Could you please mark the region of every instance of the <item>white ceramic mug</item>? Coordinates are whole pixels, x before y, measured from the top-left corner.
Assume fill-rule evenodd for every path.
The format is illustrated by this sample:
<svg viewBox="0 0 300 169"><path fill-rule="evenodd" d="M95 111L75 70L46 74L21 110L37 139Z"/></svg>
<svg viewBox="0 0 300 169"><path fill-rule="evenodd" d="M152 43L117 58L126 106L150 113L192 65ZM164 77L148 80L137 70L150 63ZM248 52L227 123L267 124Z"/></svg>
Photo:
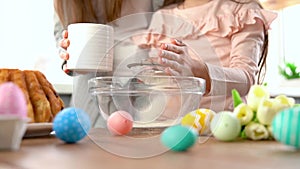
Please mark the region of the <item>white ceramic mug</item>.
<svg viewBox="0 0 300 169"><path fill-rule="evenodd" d="M67 50L70 56L69 60L67 62L67 69L75 72L81 74L81 73L98 72L107 72L112 71L113 67L113 53L114 35L114 31L112 26L107 25L103 24L85 23L76 23L68 25L68 38L70 41L70 45Z"/></svg>

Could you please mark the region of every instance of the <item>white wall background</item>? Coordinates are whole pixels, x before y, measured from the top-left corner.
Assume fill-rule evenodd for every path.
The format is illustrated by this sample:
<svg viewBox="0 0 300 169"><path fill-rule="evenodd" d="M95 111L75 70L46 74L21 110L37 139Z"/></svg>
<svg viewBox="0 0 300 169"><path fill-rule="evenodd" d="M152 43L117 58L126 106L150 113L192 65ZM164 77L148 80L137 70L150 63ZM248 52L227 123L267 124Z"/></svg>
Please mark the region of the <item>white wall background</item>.
<svg viewBox="0 0 300 169"><path fill-rule="evenodd" d="M283 35L283 45L285 57L286 61L290 62L294 62L296 64L300 66L300 45L299 40L300 42L300 24L299 20L300 12L300 4L296 6L290 7L283 10L281 14L282 16L284 34Z"/></svg>
<svg viewBox="0 0 300 169"><path fill-rule="evenodd" d="M300 68L300 48L299 44L300 36L300 24L299 20L300 12L300 5L296 5L294 6L288 7L283 10L278 11L278 17L275 21L271 26L270 35L270 42L268 59L267 64L268 64L267 75L265 80L271 88L282 87L296 87L300 89L300 84L296 84L300 82L300 80L287 80L280 76L279 73L278 67L283 64L284 61L294 63ZM298 92L297 95L300 95Z"/></svg>
<svg viewBox="0 0 300 169"><path fill-rule="evenodd" d="M72 78L64 74L60 67L62 60L60 59L56 50L55 42L53 32L53 0L4 0L0 2L0 19L1 23L0 30L0 68L37 69L45 73L49 81L55 84L72 84Z"/></svg>

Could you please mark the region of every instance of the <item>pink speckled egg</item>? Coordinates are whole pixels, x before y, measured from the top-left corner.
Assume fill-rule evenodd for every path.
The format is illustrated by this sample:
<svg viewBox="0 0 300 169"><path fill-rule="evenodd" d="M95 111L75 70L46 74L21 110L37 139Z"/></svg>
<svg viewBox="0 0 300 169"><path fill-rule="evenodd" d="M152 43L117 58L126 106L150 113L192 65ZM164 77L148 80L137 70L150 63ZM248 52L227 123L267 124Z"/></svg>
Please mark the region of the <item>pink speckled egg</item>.
<svg viewBox="0 0 300 169"><path fill-rule="evenodd" d="M110 132L114 135L125 135L130 132L133 126L133 119L131 115L128 112L124 111L117 111L113 113L112 113L107 120L107 127Z"/></svg>
<svg viewBox="0 0 300 169"><path fill-rule="evenodd" d="M0 85L0 116L5 116L3 115L12 116L17 116L23 118L27 118L27 108L25 96L21 89L14 83L12 82L5 82Z"/></svg>

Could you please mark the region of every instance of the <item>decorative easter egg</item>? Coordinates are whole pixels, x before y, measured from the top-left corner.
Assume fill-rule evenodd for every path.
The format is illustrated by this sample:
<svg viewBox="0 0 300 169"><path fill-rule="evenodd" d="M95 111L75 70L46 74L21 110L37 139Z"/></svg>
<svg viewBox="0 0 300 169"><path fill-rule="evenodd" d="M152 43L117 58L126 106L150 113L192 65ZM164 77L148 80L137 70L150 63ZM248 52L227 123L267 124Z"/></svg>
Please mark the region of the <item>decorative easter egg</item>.
<svg viewBox="0 0 300 169"><path fill-rule="evenodd" d="M291 108L283 110L276 115L273 119L272 124L272 132L274 139L286 145L292 146L298 149L300 148L300 107L293 107L295 108Z"/></svg>
<svg viewBox="0 0 300 169"><path fill-rule="evenodd" d="M198 137L197 132L195 132L194 128L186 126L178 125L173 126L169 127L162 132L161 136L161 140L162 144L168 148L173 151L185 151L191 147L196 143Z"/></svg>
<svg viewBox="0 0 300 169"><path fill-rule="evenodd" d="M27 107L26 100L25 96L23 92L15 83L11 82L5 82L0 85L0 115L4 115L17 116L21 118L27 118Z"/></svg>
<svg viewBox="0 0 300 169"><path fill-rule="evenodd" d="M226 111L222 111L222 112L217 113L212 120L210 125L213 136L218 140L223 141L233 141L239 136L241 129L241 124L239 120L236 116L234 116L233 112Z"/></svg>
<svg viewBox="0 0 300 169"><path fill-rule="evenodd" d="M91 122L89 117L87 113L80 109L78 108L70 107L64 109L58 113L55 117L53 121L53 129L55 132L56 137L62 140L67 143L75 143L79 141L85 137L89 131L91 127Z"/></svg>
<svg viewBox="0 0 300 169"><path fill-rule="evenodd" d="M125 111L121 111L121 110L113 113L108 117L107 122L107 127L110 132L114 135L125 135L129 133L132 129L133 125L133 119L131 115L127 112Z"/></svg>
<svg viewBox="0 0 300 169"><path fill-rule="evenodd" d="M193 127L197 131L199 135L205 135L210 134L210 123L216 113L213 111L209 109L198 109L196 110L191 112L187 114L182 118L181 123L181 124L185 126L189 126Z"/></svg>

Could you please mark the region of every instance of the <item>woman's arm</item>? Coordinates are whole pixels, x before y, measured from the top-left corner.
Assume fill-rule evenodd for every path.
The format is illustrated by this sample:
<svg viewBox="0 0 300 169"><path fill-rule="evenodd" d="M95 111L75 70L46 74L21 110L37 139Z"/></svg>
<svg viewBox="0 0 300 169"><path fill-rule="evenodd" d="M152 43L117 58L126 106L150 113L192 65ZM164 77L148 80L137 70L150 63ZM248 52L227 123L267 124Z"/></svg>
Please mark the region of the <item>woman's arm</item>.
<svg viewBox="0 0 300 169"><path fill-rule="evenodd" d="M54 24L54 35L56 43L56 46L59 47L61 46L59 44L60 42L63 38L62 35L62 31L63 33L64 29L62 25L56 12L54 12L53 20Z"/></svg>

